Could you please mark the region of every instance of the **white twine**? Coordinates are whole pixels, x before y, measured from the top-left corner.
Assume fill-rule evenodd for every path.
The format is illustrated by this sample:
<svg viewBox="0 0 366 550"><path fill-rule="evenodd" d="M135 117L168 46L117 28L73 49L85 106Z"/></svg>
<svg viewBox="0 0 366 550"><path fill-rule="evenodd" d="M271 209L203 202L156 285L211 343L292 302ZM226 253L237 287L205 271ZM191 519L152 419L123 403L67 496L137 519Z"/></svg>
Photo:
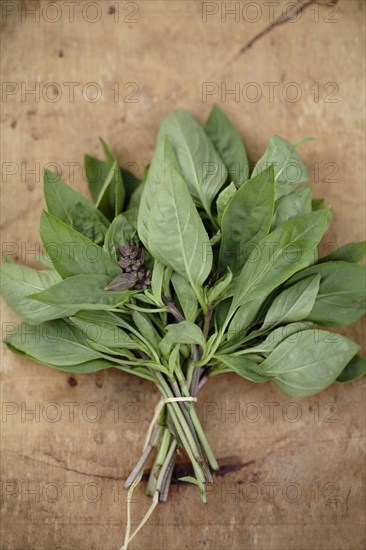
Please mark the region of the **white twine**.
<svg viewBox="0 0 366 550"><path fill-rule="evenodd" d="M147 512L133 533L130 536L131 526L131 505L133 494L135 489L142 479L144 467L142 467L138 475L135 479L128 491L127 498L127 519L124 543L120 550L128 550L128 546L131 541L143 527L149 518L159 501L159 493L157 490L153 496L153 501ZM154 415L148 429L144 445L144 450L145 450L150 440L152 433L152 431L156 423L165 404L176 402L197 402L197 397L171 397L169 398L161 399L155 408Z"/></svg>

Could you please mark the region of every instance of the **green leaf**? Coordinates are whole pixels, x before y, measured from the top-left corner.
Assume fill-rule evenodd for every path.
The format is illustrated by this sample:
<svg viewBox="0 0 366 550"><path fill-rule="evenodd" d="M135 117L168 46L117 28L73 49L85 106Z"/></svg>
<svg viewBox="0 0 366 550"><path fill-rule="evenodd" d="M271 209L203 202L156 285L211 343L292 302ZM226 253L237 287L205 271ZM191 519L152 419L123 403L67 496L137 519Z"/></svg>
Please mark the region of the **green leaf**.
<svg viewBox="0 0 366 550"><path fill-rule="evenodd" d="M307 319L314 322L325 326L336 327L341 327L346 326L360 319L365 312L366 276L366 267L351 263L338 261L331 261L312 266L298 273L285 284L292 284L304 278L318 274L321 276L319 291L313 308Z"/></svg>
<svg viewBox="0 0 366 550"><path fill-rule="evenodd" d="M90 348L83 333L62 320L55 320L33 326L25 323L21 324L16 332L6 339L6 343L18 350L41 362L55 366L71 366L100 358L100 353Z"/></svg>
<svg viewBox="0 0 366 550"><path fill-rule="evenodd" d="M202 331L198 326L191 322L187 321L181 321L183 322L167 325L166 328L167 333L164 338L164 339L170 343L175 344L195 344L204 345L205 340Z"/></svg>
<svg viewBox="0 0 366 550"><path fill-rule="evenodd" d="M102 145L106 160L109 166L112 171L112 176L110 186L110 190L113 195L114 211L115 217L122 212L125 198L125 192L124 185L120 168L116 159L103 139L99 138Z"/></svg>
<svg viewBox="0 0 366 550"><path fill-rule="evenodd" d="M261 366L254 361L241 356L225 355L215 355L215 359L219 360L231 370L244 378L252 382L258 383L268 381L272 377L262 373Z"/></svg>
<svg viewBox="0 0 366 550"><path fill-rule="evenodd" d="M323 198L314 198L316 199L312 199L311 204L312 202L312 210L314 211L323 209L325 206L325 199Z"/></svg>
<svg viewBox="0 0 366 550"><path fill-rule="evenodd" d="M162 263L157 260L154 260L154 265L151 278L151 290L156 302L161 305L163 305L162 298L161 300L163 286L164 272L166 268Z"/></svg>
<svg viewBox="0 0 366 550"><path fill-rule="evenodd" d="M222 294L223 296L226 289L230 286L233 276L230 270L225 275L216 282L212 287L207 290L207 304L211 304L221 297L222 300Z"/></svg>
<svg viewBox="0 0 366 550"><path fill-rule="evenodd" d="M81 274L70 277L39 293L33 294L32 298L40 302L55 306L68 308L77 307L77 310L106 310L114 308L128 301L130 293L125 291L117 292L111 292L104 289L110 281L110 276L95 274Z"/></svg>
<svg viewBox="0 0 366 550"><path fill-rule="evenodd" d="M291 275L313 263L316 258L316 252L317 246L328 226L329 210L324 210L305 214L285 222L260 242L252 253L239 276L237 285L235 289L231 310L235 310L238 306L242 306L254 300L263 300L273 290L288 279Z"/></svg>
<svg viewBox="0 0 366 550"><path fill-rule="evenodd" d="M49 212L60 219L67 224L72 225L74 220L73 211L76 206L81 204L83 208L84 216L88 216L95 221L99 219L99 224L107 228L109 224L108 219L84 197L69 186L56 174L46 169L44 172L44 193L47 206Z"/></svg>
<svg viewBox="0 0 366 550"><path fill-rule="evenodd" d="M222 224L222 220L223 214L227 205L232 197L236 193L237 189L234 183L232 181L228 186L223 189L218 196L216 203L217 211L217 217L220 227Z"/></svg>
<svg viewBox="0 0 366 550"><path fill-rule="evenodd" d="M102 223L96 209L93 213L81 203L79 201L72 209L70 215L71 221L71 225L75 230L84 235L97 244L102 244L104 240L107 229L106 225Z"/></svg>
<svg viewBox="0 0 366 550"><path fill-rule="evenodd" d="M120 368L120 366L114 364L112 357L110 361L103 359L96 359L82 363L73 365L54 365L49 361L43 362L14 347L9 343L7 341L7 347L15 354L24 358L55 369L60 371L69 373L74 374L87 374L114 367Z"/></svg>
<svg viewBox="0 0 366 550"><path fill-rule="evenodd" d="M358 345L342 335L326 331L306 330L299 333L296 342L286 339L280 343L261 365L265 374L275 377L274 381L277 386L287 394L296 397L303 397L315 394L323 390L335 381L347 364L359 349Z"/></svg>
<svg viewBox="0 0 366 550"><path fill-rule="evenodd" d="M366 358L356 355L348 364L343 370L339 376L338 375L337 381L343 383L350 382L362 377L366 374Z"/></svg>
<svg viewBox="0 0 366 550"><path fill-rule="evenodd" d="M197 292L211 271L212 261L212 253L208 236L185 183L182 178L174 169L167 172L157 191L148 222L149 229L148 238L148 248L153 256L167 266L188 279L192 286Z"/></svg>
<svg viewBox="0 0 366 550"><path fill-rule="evenodd" d="M211 140L225 165L228 170L229 176L234 183L239 186L249 178L249 165L247 156L240 134L223 111L216 105L214 105L207 121L205 125L204 130Z"/></svg>
<svg viewBox="0 0 366 550"><path fill-rule="evenodd" d="M135 229L128 220L125 214L119 214L112 222L109 227L106 233L104 241L103 250L108 253L115 262L117 262L117 249L119 245L121 245L130 240L132 240L136 233Z"/></svg>
<svg viewBox="0 0 366 550"><path fill-rule="evenodd" d="M354 263L357 263L364 259L366 255L366 241L361 241L363 242L348 243L342 246L321 259L319 259L319 263L331 261L342 261Z"/></svg>
<svg viewBox="0 0 366 550"><path fill-rule="evenodd" d="M161 125L159 133L167 135L175 150L182 174L192 196L196 202L201 204L209 215L212 201L226 180L227 174L226 168L211 142L208 138L204 131L194 119L189 112L184 109L179 109L164 119Z"/></svg>
<svg viewBox="0 0 366 550"><path fill-rule="evenodd" d="M274 174L273 167L271 166L253 178L242 185L230 200L224 212L222 220L222 234L220 252L220 265L228 266L236 277L252 252L261 240L268 234L271 227L274 204Z"/></svg>
<svg viewBox="0 0 366 550"><path fill-rule="evenodd" d="M84 166L90 192L95 204L97 202L109 173L110 167L108 163L91 156L85 154L84 161ZM107 192L99 203L98 209L111 221L114 217L114 196Z"/></svg>
<svg viewBox="0 0 366 550"><path fill-rule="evenodd" d="M252 174L252 178L267 167L272 164L274 165L276 193L276 199L288 193L300 184L308 181L306 169L300 157L291 143L277 135L271 136L271 138L264 154L258 162L255 167Z"/></svg>
<svg viewBox="0 0 366 550"><path fill-rule="evenodd" d="M79 274L94 273L115 276L119 274L120 270L118 266L106 252L92 241L63 222L55 216L44 211L41 218L40 231L42 241L49 256L55 268L63 278Z"/></svg>
<svg viewBox="0 0 366 550"><path fill-rule="evenodd" d="M274 299L268 311L264 320L263 327L267 328L274 325L296 322L305 319L310 313L313 308L319 288L320 280L320 275L314 275L300 281L282 292Z"/></svg>
<svg viewBox="0 0 366 550"><path fill-rule="evenodd" d="M141 313L137 311L133 311L132 317L135 324L139 332L143 337L145 339L155 348L153 349L158 349L161 338L151 321L148 315Z"/></svg>
<svg viewBox="0 0 366 550"><path fill-rule="evenodd" d="M142 193L138 211L138 216L137 225L139 237L147 249L148 247L148 242L149 230L148 225L151 213L152 206L155 199L158 188L168 172L173 168L179 172L180 168L173 148L169 140L166 136L159 134L156 148L147 176Z"/></svg>
<svg viewBox="0 0 366 550"><path fill-rule="evenodd" d="M47 289L62 280L60 276L55 270L38 270L13 262L1 263L1 293L9 307L24 321L31 324L35 324L50 320L64 317L69 315L73 315L78 309L74 304L69 308L49 306L38 302L29 297L32 294Z"/></svg>
<svg viewBox="0 0 366 550"><path fill-rule="evenodd" d="M178 299L184 315L185 319L188 321L194 322L197 316L198 312L198 304L196 296L191 286L187 280L183 277L177 273L173 273L171 280L173 287Z"/></svg>
<svg viewBox="0 0 366 550"><path fill-rule="evenodd" d="M283 283L293 274L314 262L317 256L317 246L328 225L329 210L325 210L301 215L285 222L260 242L246 263L239 276L235 289L229 315L232 316L234 311L239 308L232 320L229 329L230 337L244 336L249 328L255 321L261 305L268 295L276 288Z"/></svg>
<svg viewBox="0 0 366 550"><path fill-rule="evenodd" d="M278 327L268 334L264 341L256 345L251 351L259 352L267 354L273 351L283 340L287 339L290 341L297 342L297 334L304 330L311 329L313 325L311 322L301 321L303 322L297 322ZM251 336L251 334L247 337Z"/></svg>
<svg viewBox="0 0 366 550"><path fill-rule="evenodd" d="M294 191L280 198L276 203L272 227L275 228L290 219L305 213L312 212L311 199L312 192L311 187L307 186L307 187Z"/></svg>
<svg viewBox="0 0 366 550"><path fill-rule="evenodd" d="M105 311L99 311L97 313L90 311L80 311L77 315L70 318L70 322L77 327L84 333L88 340L93 340L108 348L120 348L135 349L139 348L139 344L128 335L128 333L121 329L118 325L119 318L111 312Z"/></svg>

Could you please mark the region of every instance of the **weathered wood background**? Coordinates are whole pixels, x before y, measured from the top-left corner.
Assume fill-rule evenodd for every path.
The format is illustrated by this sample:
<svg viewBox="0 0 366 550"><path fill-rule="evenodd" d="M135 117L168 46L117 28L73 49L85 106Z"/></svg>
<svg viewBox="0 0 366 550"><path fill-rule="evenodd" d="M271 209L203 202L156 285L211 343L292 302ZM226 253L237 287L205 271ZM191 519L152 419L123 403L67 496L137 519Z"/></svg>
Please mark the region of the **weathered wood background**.
<svg viewBox="0 0 366 550"><path fill-rule="evenodd" d="M364 238L365 178L365 74L364 69L365 5L362 0L343 0L326 5L311 1L298 2L299 10L293 21L284 22L296 5L292 2L108 1L80 2L2 1L3 87L2 106L2 221L4 250L20 260L34 263L38 239L38 221L43 202L41 172L46 165L56 168L77 190L87 193L82 168L83 153L100 154L99 134L107 139L120 161L141 173L152 153L161 117L183 105L203 123L212 103L218 102L239 126L252 161L259 157L273 132L294 141L310 135L317 139L301 148L318 196L324 196L337 212L324 247ZM160 506L130 548L176 550L180 549L339 550L364 548L364 496L362 480L364 418L363 381L343 387L335 384L322 394L294 402L269 384L257 385L229 376L213 381L201 391L198 409L223 470L215 479L208 506L201 505L196 489L174 483L168 504ZM137 458L158 395L150 385L113 371L74 377L19 359L2 347L2 464L3 550L97 549L115 550L123 540L126 512L122 483ZM150 503L141 490L136 496L134 523ZM4 306L2 324L5 333L16 317ZM361 343L363 332L360 323L346 331Z"/></svg>

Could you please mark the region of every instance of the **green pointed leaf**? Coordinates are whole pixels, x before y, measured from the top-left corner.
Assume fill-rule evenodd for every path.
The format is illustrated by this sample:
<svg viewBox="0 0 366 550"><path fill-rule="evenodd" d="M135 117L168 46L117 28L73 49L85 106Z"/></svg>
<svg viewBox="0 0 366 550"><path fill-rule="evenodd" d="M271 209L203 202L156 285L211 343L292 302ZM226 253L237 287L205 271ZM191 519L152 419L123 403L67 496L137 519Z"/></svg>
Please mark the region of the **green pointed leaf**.
<svg viewBox="0 0 366 550"><path fill-rule="evenodd" d="M183 277L177 273L173 273L171 280L173 287L178 299L183 312L184 317L188 321L194 322L197 316L198 312L198 304L196 296L191 286L187 280Z"/></svg>
<svg viewBox="0 0 366 550"><path fill-rule="evenodd" d="M319 288L320 280L320 275L313 275L291 286L287 289L281 292L273 301L265 317L263 325L266 329L270 326L300 321L307 318L313 308Z"/></svg>
<svg viewBox="0 0 366 550"><path fill-rule="evenodd" d="M233 195L236 193L237 189L234 183L232 181L228 186L223 189L218 196L216 203L217 211L217 217L220 227L222 224L222 220L225 209Z"/></svg>
<svg viewBox="0 0 366 550"><path fill-rule="evenodd" d="M117 262L117 248L128 241L133 239L136 233L136 230L131 224L128 220L125 214L119 214L112 222L109 227L106 233L104 241L103 250L108 253L115 262Z"/></svg>
<svg viewBox="0 0 366 550"><path fill-rule="evenodd" d="M285 222L260 242L250 257L239 275L230 310L230 316L239 307L232 320L228 330L230 338L239 337L244 337L250 327L255 323L262 304L272 291L287 280L293 274L316 261L317 255L317 245L328 226L329 210L325 210L301 215Z"/></svg>
<svg viewBox="0 0 366 550"><path fill-rule="evenodd" d="M120 168L116 159L103 139L99 138L102 145L106 160L109 166L112 171L112 175L110 184L109 188L113 197L114 207L114 215L116 216L122 212L125 199L125 192L124 183L122 178L122 174Z"/></svg>
<svg viewBox="0 0 366 550"><path fill-rule="evenodd" d="M167 173L159 187L151 210L149 219L148 248L154 257L187 279L195 290L201 287L211 270L212 262L212 254L208 236L185 183L182 178L176 171L172 170Z"/></svg>
<svg viewBox="0 0 366 550"><path fill-rule="evenodd" d="M72 225L74 220L73 211L76 206L81 204L83 208L83 212L95 221L98 220L101 226L108 227L109 223L108 219L84 197L69 186L56 174L46 169L44 172L44 193L47 206L49 212L60 219L67 224Z"/></svg>
<svg viewBox="0 0 366 550"><path fill-rule="evenodd" d="M321 276L319 291L313 308L307 319L311 321L325 326L336 327L341 327L346 326L360 319L366 310L365 298L366 292L366 267L351 263L339 261L331 261L315 265L303 270L290 279L287 284L292 284L304 278L318 274Z"/></svg>
<svg viewBox="0 0 366 550"><path fill-rule="evenodd" d="M307 187L294 191L282 197L276 202L273 222L272 227L275 228L290 219L305 213L312 212L311 200L312 190L308 185Z"/></svg>
<svg viewBox="0 0 366 550"><path fill-rule="evenodd" d="M339 376L336 381L344 383L353 381L360 378L366 374L366 358L356 355L347 365L343 370Z"/></svg>
<svg viewBox="0 0 366 550"><path fill-rule="evenodd" d="M31 324L35 324L54 319L60 318L74 314L78 309L74 304L69 308L53 306L40 303L29 297L31 294L42 291L51 287L62 280L60 276L55 270L38 270L13 262L1 263L1 293L9 307L24 321Z"/></svg>
<svg viewBox="0 0 366 550"><path fill-rule="evenodd" d="M97 244L103 244L104 239L107 231L107 226L101 221L96 209L92 214L83 204L79 202L73 208L70 213L71 225L74 229L88 238Z"/></svg>
<svg viewBox="0 0 366 550"><path fill-rule="evenodd" d="M205 340L201 329L195 324L191 322L187 321L181 321L183 322L167 325L166 328L167 333L164 338L167 341L172 344L195 344L204 345Z"/></svg>
<svg viewBox="0 0 366 550"><path fill-rule="evenodd" d="M363 242L348 243L342 246L321 259L319 259L319 263L322 263L330 261L344 261L346 262L357 263L364 259L366 255L366 241L361 241Z"/></svg>
<svg viewBox="0 0 366 550"><path fill-rule="evenodd" d="M344 368L359 349L358 345L342 335L326 331L312 330L306 330L299 333L296 342L286 339L280 343L261 365L263 372L268 375L275 377L274 382L280 389L289 395L296 397L303 397L315 394L323 390L336 380Z"/></svg>
<svg viewBox="0 0 366 550"><path fill-rule="evenodd" d="M206 123L204 129L214 145L217 152L228 170L229 176L234 183L239 186L249 178L249 165L247 155L241 137L239 133L225 113L216 105L214 105Z"/></svg>
<svg viewBox="0 0 366 550"><path fill-rule="evenodd" d="M245 357L241 356L225 355L216 355L215 358L221 362L227 367L234 372L246 379L252 382L258 383L267 381L271 379L271 376L268 376L262 372L261 365L259 365L254 361Z"/></svg>
<svg viewBox="0 0 366 550"><path fill-rule="evenodd" d="M67 277L80 274L95 273L113 276L117 276L120 272L119 267L104 250L86 237L69 226L53 215L43 211L41 219L40 232L42 241L49 256L55 268L62 277Z"/></svg>
<svg viewBox="0 0 366 550"><path fill-rule="evenodd" d="M246 304L254 300L262 300L278 286L287 280L290 276L311 264L316 260L316 254L317 246L328 226L329 210L323 210L302 215L284 223L262 240L252 253L240 274L233 298L231 309L235 309L240 305Z"/></svg>
<svg viewBox="0 0 366 550"><path fill-rule="evenodd" d="M271 138L264 154L258 162L255 167L252 174L252 178L267 167L272 164L274 165L276 193L276 199L290 192L300 184L308 181L306 169L300 157L291 143L277 135L271 136Z"/></svg>
<svg viewBox="0 0 366 550"><path fill-rule="evenodd" d="M117 292L111 292L105 289L110 280L109 276L94 274L79 274L68 278L41 292L32 295L33 299L50 305L67 308L75 307L86 310L111 309L128 301L131 293L125 291Z"/></svg>
<svg viewBox="0 0 366 550"><path fill-rule="evenodd" d="M119 319L116 315L108 311L98 311L97 313L92 311L80 311L78 314L70 318L70 322L83 332L88 340L92 340L101 344L109 348L119 348L136 349L140 346L131 338L126 331L122 330L118 325Z"/></svg>
<svg viewBox="0 0 366 550"><path fill-rule="evenodd" d="M149 232L148 225L151 213L152 206L155 199L158 188L165 177L168 171L174 168L177 172L181 171L173 148L169 140L165 135L159 134L156 149L152 160L143 189L139 206L137 225L139 237L147 249L148 247L148 238Z"/></svg>
<svg viewBox="0 0 366 550"><path fill-rule="evenodd" d="M24 323L20 325L17 331L6 339L6 343L18 350L41 362L55 366L71 366L100 358L100 353L90 348L83 333L76 328L68 324L62 320L54 320L34 326Z"/></svg>
<svg viewBox="0 0 366 550"><path fill-rule="evenodd" d="M269 167L254 178L243 184L231 198L224 212L222 220L222 234L220 252L220 264L229 267L235 276L239 273L252 252L261 240L268 234L271 227L274 204L274 174L273 167Z"/></svg>
<svg viewBox="0 0 366 550"><path fill-rule="evenodd" d="M183 177L193 198L198 204L202 204L207 213L210 213L211 205L214 198L226 181L227 173L226 168L211 142L208 138L204 131L194 119L189 112L184 109L179 109L164 119L160 128L159 134L167 135L175 150Z"/></svg>

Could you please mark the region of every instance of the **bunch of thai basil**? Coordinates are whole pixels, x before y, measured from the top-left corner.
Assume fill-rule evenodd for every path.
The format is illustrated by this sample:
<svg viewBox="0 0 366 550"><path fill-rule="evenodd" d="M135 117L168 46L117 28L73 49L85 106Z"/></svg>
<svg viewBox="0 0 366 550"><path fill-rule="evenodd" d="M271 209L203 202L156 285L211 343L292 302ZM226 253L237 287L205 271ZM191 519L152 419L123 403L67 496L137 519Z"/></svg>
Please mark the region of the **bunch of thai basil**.
<svg viewBox="0 0 366 550"><path fill-rule="evenodd" d="M178 110L163 120L152 160L142 181L120 167L104 141L104 162L86 155L85 164L93 205L67 185L55 174L45 171L44 190L47 209L41 216L40 235L47 254L43 261L48 268L37 270L7 260L2 266L3 296L23 322L5 341L13 352L69 373L87 373L113 367L155 383L163 399L195 396L199 388L209 379L231 371L254 383L272 382L290 396L303 397L319 392L337 380L344 383L365 373L365 359L357 355L360 346L338 333L317 327L340 328L358 320L365 311L365 267L357 264L365 256L365 243L350 243L319 259L316 247L329 227L332 215L322 199L313 200L304 164L293 145L279 136L272 136L265 152L251 172L241 137L224 113L215 105L203 130L186 110ZM198 486L203 502L206 498L206 483L212 482L211 471L219 467L201 426L192 401L167 402L143 454L126 483L127 488L141 472L151 453L156 453L146 491L166 501L177 452L185 452L192 466L192 476L183 479Z"/></svg>

